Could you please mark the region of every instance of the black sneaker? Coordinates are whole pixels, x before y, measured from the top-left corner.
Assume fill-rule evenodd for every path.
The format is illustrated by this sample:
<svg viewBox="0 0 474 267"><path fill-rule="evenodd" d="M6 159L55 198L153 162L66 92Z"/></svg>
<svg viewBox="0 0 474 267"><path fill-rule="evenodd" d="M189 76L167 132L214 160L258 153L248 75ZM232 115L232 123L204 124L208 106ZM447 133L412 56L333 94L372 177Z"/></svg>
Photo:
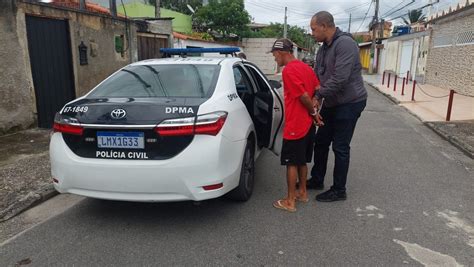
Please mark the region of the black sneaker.
<svg viewBox="0 0 474 267"><path fill-rule="evenodd" d="M329 190L316 196L316 200L322 202L331 202L335 201L346 200L347 198L347 196L345 192L338 192L332 189Z"/></svg>

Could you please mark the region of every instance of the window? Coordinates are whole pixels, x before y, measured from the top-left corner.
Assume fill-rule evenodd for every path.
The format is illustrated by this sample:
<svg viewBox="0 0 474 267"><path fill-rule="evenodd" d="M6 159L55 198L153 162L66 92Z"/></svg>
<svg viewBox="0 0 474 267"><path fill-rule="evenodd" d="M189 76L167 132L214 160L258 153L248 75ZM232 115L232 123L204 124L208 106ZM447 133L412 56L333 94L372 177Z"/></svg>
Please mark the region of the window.
<svg viewBox="0 0 474 267"><path fill-rule="evenodd" d="M433 46L434 48L445 47L452 46L453 44L453 39L455 39L451 36L438 36L433 39Z"/></svg>
<svg viewBox="0 0 474 267"><path fill-rule="evenodd" d="M121 70L106 80L91 93L87 98L109 97L134 98L171 97L185 97L208 98L212 93L215 87L220 68L218 65L204 65L180 64L178 65L141 65L129 66Z"/></svg>
<svg viewBox="0 0 474 267"><path fill-rule="evenodd" d="M247 75L243 69L238 66L233 68L234 78L235 83L236 87L236 91L239 93L252 93L253 90L251 90L252 87L249 79Z"/></svg>
<svg viewBox="0 0 474 267"><path fill-rule="evenodd" d="M269 89L267 84L265 81L254 67L248 66L247 67L247 71L248 69L251 74L251 75L256 83L257 87L257 91L262 92L269 92Z"/></svg>
<svg viewBox="0 0 474 267"><path fill-rule="evenodd" d="M458 34L457 37L456 41L456 45L469 45L474 44L474 31L466 31L468 32L463 32Z"/></svg>

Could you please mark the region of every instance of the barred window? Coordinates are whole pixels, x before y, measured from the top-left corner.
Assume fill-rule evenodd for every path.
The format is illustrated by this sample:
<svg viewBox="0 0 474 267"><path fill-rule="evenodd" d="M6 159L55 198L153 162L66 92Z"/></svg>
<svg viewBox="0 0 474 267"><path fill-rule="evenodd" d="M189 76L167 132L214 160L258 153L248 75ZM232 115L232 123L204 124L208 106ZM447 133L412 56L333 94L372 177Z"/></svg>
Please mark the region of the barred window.
<svg viewBox="0 0 474 267"><path fill-rule="evenodd" d="M433 39L433 42L434 48L440 47L444 47L451 46L453 45L454 41L452 36L438 36Z"/></svg>
<svg viewBox="0 0 474 267"><path fill-rule="evenodd" d="M468 32L463 32L458 34L457 37L456 41L456 45L467 45L474 44L474 31L466 31Z"/></svg>

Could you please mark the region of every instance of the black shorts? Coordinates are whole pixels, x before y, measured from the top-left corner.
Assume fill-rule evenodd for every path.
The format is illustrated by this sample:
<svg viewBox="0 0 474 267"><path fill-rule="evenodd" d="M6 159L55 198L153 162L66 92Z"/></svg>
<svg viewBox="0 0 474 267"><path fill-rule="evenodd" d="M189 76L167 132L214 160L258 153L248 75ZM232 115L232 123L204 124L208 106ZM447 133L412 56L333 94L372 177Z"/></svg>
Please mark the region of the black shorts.
<svg viewBox="0 0 474 267"><path fill-rule="evenodd" d="M307 134L303 138L294 140L283 139L283 142L281 154L281 165L304 165L311 162L313 153L314 146L315 128L314 124L309 130Z"/></svg>

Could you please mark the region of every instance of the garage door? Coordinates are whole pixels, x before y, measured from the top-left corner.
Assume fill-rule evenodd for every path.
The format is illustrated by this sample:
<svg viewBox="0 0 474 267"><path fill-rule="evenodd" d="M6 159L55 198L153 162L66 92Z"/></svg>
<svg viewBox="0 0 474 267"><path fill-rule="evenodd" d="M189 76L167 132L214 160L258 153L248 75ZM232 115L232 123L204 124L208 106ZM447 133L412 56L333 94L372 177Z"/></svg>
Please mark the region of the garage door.
<svg viewBox="0 0 474 267"><path fill-rule="evenodd" d="M402 51L400 59L400 64L399 73L401 74L405 74L410 70L411 64L412 55L413 47L413 41L404 41L402 44Z"/></svg>

